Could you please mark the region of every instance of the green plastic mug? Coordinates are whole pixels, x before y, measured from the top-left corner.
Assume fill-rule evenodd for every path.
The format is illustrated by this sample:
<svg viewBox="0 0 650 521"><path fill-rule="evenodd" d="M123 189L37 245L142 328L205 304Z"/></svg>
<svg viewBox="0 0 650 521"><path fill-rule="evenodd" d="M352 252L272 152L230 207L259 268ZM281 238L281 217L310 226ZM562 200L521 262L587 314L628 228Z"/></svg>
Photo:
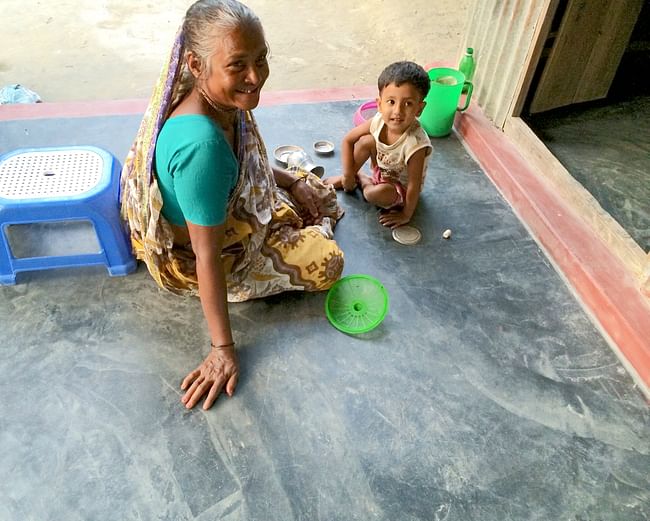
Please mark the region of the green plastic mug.
<svg viewBox="0 0 650 521"><path fill-rule="evenodd" d="M431 137L441 137L446 136L451 132L456 111L465 111L469 106L473 89L472 83L465 80L464 74L458 70L450 68L434 68L427 71L431 82L430 90L425 99L426 105L419 119L422 126L427 134ZM464 85L468 88L463 108L458 106Z"/></svg>

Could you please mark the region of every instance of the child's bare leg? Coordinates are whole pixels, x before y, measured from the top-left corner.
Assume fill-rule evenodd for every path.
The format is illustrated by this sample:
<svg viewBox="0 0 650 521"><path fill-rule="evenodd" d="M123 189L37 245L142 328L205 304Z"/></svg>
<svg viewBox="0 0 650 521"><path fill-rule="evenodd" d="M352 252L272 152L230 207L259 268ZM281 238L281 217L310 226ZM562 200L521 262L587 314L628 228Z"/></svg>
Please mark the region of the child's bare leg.
<svg viewBox="0 0 650 521"><path fill-rule="evenodd" d="M369 176L362 171L357 172L357 181L362 191L363 191L367 188L365 187L371 186L374 184L372 180L371 176Z"/></svg>
<svg viewBox="0 0 650 521"><path fill-rule="evenodd" d="M331 185L336 189L344 189L351 192L356 187L359 170L371 157L374 163L375 151L375 144L374 139L370 134L362 137L355 143L353 150L352 164L350 168L346 168L344 159L344 170L342 175L329 177L323 179L323 183Z"/></svg>
<svg viewBox="0 0 650 521"><path fill-rule="evenodd" d="M323 179L324 184L332 185L336 190L343 189L344 176L342 175L335 176L329 177ZM362 189L368 183L372 184L370 177L365 174L361 171L357 171L355 185L355 187L358 182Z"/></svg>
<svg viewBox="0 0 650 521"><path fill-rule="evenodd" d="M398 195L397 190L391 184L385 183L375 185L369 177L362 174L359 178L364 197L369 203L384 209L389 208L394 205Z"/></svg>
<svg viewBox="0 0 650 521"><path fill-rule="evenodd" d="M358 172L357 178L365 199L370 203L381 208L390 208L394 204L397 197L397 191L393 185L387 183L377 184L374 183L372 177L367 175L362 172Z"/></svg>
<svg viewBox="0 0 650 521"><path fill-rule="evenodd" d="M356 143L354 149L354 162L355 172L359 171L368 159L376 157L376 147L374 138L370 135L364 135Z"/></svg>
<svg viewBox="0 0 650 521"><path fill-rule="evenodd" d="M375 139L370 135L364 135L355 144L353 154L353 165L352 170L344 171L343 176L343 188L347 190L352 190L356 187L358 178L359 172L363 165L371 158L374 160L376 154L375 150Z"/></svg>

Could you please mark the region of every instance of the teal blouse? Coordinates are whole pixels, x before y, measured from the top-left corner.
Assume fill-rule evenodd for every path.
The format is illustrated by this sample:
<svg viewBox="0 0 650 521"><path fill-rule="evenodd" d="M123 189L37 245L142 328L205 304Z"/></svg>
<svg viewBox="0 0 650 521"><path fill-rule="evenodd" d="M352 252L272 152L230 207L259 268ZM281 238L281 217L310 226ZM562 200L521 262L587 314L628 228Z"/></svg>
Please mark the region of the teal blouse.
<svg viewBox="0 0 650 521"><path fill-rule="evenodd" d="M225 223L229 197L238 180L238 162L221 128L207 116L197 114L176 116L167 120L164 124L158 137L155 150L155 162L157 177L163 200L162 214L171 224L184 225L188 222L199 225L212 226Z"/></svg>

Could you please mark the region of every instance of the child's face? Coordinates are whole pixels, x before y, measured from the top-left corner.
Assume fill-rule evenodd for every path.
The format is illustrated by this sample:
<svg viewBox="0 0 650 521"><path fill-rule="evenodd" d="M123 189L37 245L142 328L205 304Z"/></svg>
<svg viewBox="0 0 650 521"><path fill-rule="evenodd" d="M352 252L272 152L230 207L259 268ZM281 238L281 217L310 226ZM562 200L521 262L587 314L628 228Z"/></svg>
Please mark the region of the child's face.
<svg viewBox="0 0 650 521"><path fill-rule="evenodd" d="M397 133L404 133L421 113L425 104L419 91L411 83L403 83L397 87L393 82L385 86L377 100L378 110L382 115L382 119L390 131Z"/></svg>

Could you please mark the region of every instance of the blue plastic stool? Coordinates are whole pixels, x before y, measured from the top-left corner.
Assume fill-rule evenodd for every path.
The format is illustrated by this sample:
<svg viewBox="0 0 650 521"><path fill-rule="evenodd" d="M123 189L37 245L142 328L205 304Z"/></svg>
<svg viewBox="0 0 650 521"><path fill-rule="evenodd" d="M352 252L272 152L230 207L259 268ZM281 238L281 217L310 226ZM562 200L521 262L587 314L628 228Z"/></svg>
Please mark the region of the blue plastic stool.
<svg viewBox="0 0 650 521"><path fill-rule="evenodd" d="M16 284L16 272L102 264L106 265L111 276L127 275L136 269L136 261L132 254L130 241L123 226L119 212L119 180L121 167L118 161L107 151L91 146L71 146L42 148L19 149L0 156L0 284L7 285ZM13 255L7 237L7 227L11 225L62 221L89 221L93 224L101 250L97 253L17 258Z"/></svg>

